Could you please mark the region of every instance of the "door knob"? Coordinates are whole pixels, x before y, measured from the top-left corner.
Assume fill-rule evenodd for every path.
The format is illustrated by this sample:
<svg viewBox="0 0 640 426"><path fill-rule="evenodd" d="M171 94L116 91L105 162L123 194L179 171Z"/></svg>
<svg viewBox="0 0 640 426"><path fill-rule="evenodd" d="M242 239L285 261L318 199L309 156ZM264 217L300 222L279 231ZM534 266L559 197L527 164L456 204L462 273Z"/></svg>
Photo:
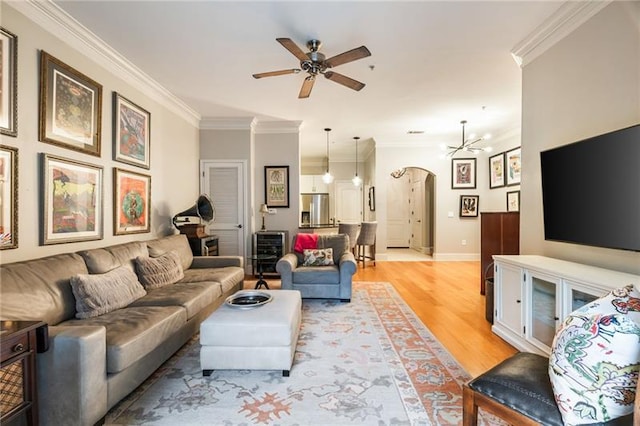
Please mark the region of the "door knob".
<svg viewBox="0 0 640 426"><path fill-rule="evenodd" d="M242 224L238 224L237 227L239 229L241 229L243 227Z"/></svg>

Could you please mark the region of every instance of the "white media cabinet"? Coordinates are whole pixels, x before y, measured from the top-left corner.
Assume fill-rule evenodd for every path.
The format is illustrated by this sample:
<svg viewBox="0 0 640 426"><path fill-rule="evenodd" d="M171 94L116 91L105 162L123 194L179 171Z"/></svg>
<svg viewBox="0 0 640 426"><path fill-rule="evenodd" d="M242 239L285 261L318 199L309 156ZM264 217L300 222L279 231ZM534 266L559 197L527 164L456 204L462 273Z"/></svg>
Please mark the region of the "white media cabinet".
<svg viewBox="0 0 640 426"><path fill-rule="evenodd" d="M533 352L548 356L556 329L561 325L563 319L572 311L616 288L631 284L640 289L640 276L557 259L534 255L493 255L495 280L494 297L494 319L493 332L521 351Z"/></svg>

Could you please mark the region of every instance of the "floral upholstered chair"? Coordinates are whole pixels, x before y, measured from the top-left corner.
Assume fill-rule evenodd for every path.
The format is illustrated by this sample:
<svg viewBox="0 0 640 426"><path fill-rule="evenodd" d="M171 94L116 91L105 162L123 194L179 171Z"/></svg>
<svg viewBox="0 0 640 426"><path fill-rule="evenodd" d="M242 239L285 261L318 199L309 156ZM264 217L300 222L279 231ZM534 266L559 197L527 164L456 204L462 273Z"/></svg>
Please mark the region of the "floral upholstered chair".
<svg viewBox="0 0 640 426"><path fill-rule="evenodd" d="M350 249L349 237L345 234L322 235L314 234L297 234L293 239L292 246L294 250L277 261L276 268L277 272L281 275L282 289L299 290L303 298L339 299L344 302L350 302L352 289L352 278L356 270L355 258Z"/></svg>

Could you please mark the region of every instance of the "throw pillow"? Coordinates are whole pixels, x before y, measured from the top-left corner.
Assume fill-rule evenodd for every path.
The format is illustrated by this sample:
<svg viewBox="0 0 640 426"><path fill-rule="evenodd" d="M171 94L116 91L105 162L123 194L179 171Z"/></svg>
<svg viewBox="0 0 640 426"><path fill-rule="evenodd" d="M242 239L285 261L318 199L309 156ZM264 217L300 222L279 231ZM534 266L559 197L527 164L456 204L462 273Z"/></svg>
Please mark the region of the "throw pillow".
<svg viewBox="0 0 640 426"><path fill-rule="evenodd" d="M328 266L334 264L333 259L333 251L330 247L326 249L314 249L316 250L306 249L304 251L304 259L303 266Z"/></svg>
<svg viewBox="0 0 640 426"><path fill-rule="evenodd" d="M156 258L146 257L137 257L135 262L138 275L140 281L147 290L158 288L177 282L184 277L184 272L178 254L172 251Z"/></svg>
<svg viewBox="0 0 640 426"><path fill-rule="evenodd" d="M134 272L125 265L103 274L79 274L71 277L70 282L72 291L76 300L76 318L84 319L99 316L126 306L147 293L139 282Z"/></svg>
<svg viewBox="0 0 640 426"><path fill-rule="evenodd" d="M633 412L635 392L640 364L640 293L631 285L611 292L607 295L588 304L570 314L556 334L553 343L549 363L549 373L554 395L565 425L577 425L608 421Z"/></svg>

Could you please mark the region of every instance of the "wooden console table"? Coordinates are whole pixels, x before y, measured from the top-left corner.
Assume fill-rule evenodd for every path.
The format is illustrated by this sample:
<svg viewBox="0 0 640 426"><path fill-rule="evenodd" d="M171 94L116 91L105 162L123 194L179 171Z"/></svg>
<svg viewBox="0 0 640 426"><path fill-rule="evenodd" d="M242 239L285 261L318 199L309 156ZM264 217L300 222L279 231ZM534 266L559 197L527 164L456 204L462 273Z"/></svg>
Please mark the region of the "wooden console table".
<svg viewBox="0 0 640 426"><path fill-rule="evenodd" d="M37 339L37 330L42 327L47 328L46 323L38 321L0 321L0 424L7 424L16 419L18 424L23 424L25 418L28 425L38 425L36 361Z"/></svg>

